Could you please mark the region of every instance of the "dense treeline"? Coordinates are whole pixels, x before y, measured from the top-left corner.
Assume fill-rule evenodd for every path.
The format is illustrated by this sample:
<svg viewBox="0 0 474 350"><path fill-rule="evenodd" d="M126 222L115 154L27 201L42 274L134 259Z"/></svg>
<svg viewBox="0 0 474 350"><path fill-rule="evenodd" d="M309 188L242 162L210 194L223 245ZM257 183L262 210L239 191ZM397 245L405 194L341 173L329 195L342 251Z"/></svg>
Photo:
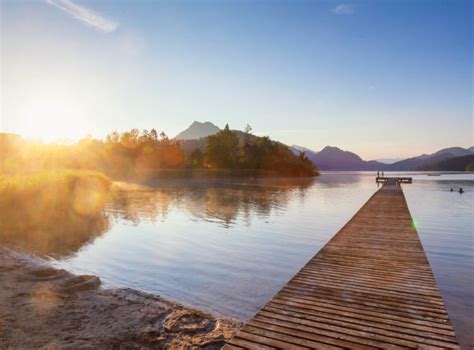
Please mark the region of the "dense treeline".
<svg viewBox="0 0 474 350"><path fill-rule="evenodd" d="M250 128L246 131L244 139L239 139L227 125L224 130L206 139L204 150L198 148L186 153L181 147L179 141L171 140L162 131L159 135L155 129L139 132L136 128L122 133L112 132L102 140L94 139L89 137L71 145L57 144L46 144L24 140L12 134L0 134L0 172L21 173L55 169L78 169L97 170L116 179L143 178L152 178L164 173L173 174L173 170L182 170L174 174L189 174L191 170L201 168L203 173L212 173L215 169L226 170L234 174L297 176L311 176L315 174L314 165L302 154L296 157L286 145L272 141L267 137L256 137L250 134Z"/></svg>
<svg viewBox="0 0 474 350"><path fill-rule="evenodd" d="M137 129L121 133L114 132L106 136L105 140L99 140L91 138L86 138L72 145L56 144L46 144L29 141L4 135L4 142L0 142L0 151L3 155L0 165L0 171L18 173L31 172L54 169L84 169L100 171L114 178L130 178L147 176L161 169L168 169L184 167L186 156L177 143L171 140L162 132L159 136L155 130L149 131L145 130L140 133Z"/></svg>
<svg viewBox="0 0 474 350"><path fill-rule="evenodd" d="M208 137L205 148L204 161L204 165L214 168L241 169L255 170L257 172L272 172L280 175L289 176L310 176L316 173L314 166L308 158L302 152L299 156L295 156L291 150L283 144L272 141L267 137L252 138L250 132L250 128L246 129L246 134L243 140L239 140L235 133L226 125L225 129L214 135Z"/></svg>
<svg viewBox="0 0 474 350"><path fill-rule="evenodd" d="M419 166L416 170L425 171L472 171L474 163L474 154L470 154L472 155L468 155L447 159L443 159L443 160L426 163Z"/></svg>

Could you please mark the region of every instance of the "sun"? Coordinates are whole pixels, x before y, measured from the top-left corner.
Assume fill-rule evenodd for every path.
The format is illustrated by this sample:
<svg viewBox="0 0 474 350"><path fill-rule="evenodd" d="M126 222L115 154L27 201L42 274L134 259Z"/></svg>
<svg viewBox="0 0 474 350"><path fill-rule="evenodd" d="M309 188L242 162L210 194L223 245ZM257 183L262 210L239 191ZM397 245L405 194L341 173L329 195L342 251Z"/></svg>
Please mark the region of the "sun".
<svg viewBox="0 0 474 350"><path fill-rule="evenodd" d="M78 103L63 94L59 94L52 96L42 95L30 100L24 111L23 117L21 123L20 132L23 136L31 138L38 138L46 142L52 142L62 140L76 140L85 136L85 126L83 120L82 109L78 107Z"/></svg>

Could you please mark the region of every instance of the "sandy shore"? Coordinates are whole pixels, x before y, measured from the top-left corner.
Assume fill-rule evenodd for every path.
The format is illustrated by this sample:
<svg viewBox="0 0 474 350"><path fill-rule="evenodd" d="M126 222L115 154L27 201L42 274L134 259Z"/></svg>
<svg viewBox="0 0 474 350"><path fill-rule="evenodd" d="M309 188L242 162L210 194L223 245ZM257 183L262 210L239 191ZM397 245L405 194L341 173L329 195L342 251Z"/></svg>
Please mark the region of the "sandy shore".
<svg viewBox="0 0 474 350"><path fill-rule="evenodd" d="M138 349L157 348L190 349L194 348L217 349L223 346L225 340L230 338L240 325L235 321L221 318L171 302L156 296L129 289L100 289L100 279L94 276L75 276L63 270L53 269L43 264L40 260L0 248L0 349L96 349Z"/></svg>

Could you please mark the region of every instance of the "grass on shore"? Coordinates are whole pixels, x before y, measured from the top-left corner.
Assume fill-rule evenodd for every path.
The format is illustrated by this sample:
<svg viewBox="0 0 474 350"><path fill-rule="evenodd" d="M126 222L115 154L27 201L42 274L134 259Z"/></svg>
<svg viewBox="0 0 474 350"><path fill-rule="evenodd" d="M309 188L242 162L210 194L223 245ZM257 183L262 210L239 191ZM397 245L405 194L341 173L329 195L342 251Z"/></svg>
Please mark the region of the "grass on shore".
<svg viewBox="0 0 474 350"><path fill-rule="evenodd" d="M101 173L95 171L73 170L58 170L41 172L25 175L14 175L0 174L0 243L9 243L44 253L51 253L64 254L81 246L85 241L106 229L108 222L102 211L108 198L112 183L110 179Z"/></svg>

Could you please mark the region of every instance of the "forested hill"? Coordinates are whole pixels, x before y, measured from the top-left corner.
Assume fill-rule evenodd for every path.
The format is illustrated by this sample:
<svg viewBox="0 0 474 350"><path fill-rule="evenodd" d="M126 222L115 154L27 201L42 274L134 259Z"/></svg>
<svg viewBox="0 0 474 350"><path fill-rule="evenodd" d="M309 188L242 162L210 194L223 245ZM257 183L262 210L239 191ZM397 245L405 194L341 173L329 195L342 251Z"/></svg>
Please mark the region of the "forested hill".
<svg viewBox="0 0 474 350"><path fill-rule="evenodd" d="M416 170L421 171L474 171L474 154L473 154L441 160L423 164L417 167Z"/></svg>
<svg viewBox="0 0 474 350"><path fill-rule="evenodd" d="M410 158L391 164L387 166L386 170L396 171L419 170L427 170L426 167L432 164L453 158L470 155L474 153L470 149L466 149L461 147L451 147L443 149L431 154L425 154L415 157ZM454 171L457 169L443 169L446 170L450 170Z"/></svg>

